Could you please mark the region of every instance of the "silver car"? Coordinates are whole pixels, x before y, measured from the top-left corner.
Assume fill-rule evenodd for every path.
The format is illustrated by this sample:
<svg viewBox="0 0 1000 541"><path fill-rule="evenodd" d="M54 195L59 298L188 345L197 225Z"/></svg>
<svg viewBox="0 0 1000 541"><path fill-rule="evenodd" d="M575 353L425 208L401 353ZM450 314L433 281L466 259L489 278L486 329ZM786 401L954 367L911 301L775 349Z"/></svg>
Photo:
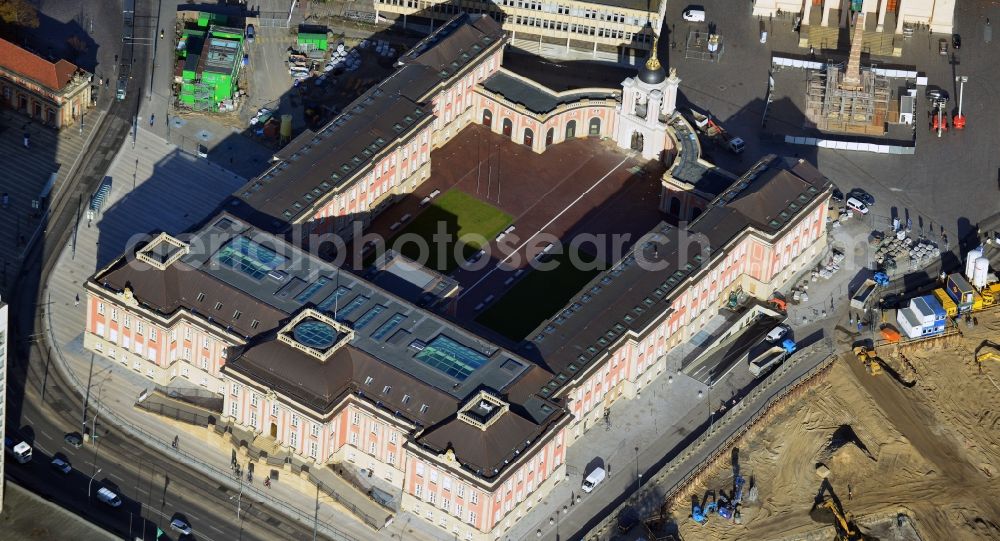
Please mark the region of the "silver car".
<svg viewBox="0 0 1000 541"><path fill-rule="evenodd" d="M170 528L175 531L183 535L191 535L192 529L190 525L184 520L180 518L174 518L170 524Z"/></svg>

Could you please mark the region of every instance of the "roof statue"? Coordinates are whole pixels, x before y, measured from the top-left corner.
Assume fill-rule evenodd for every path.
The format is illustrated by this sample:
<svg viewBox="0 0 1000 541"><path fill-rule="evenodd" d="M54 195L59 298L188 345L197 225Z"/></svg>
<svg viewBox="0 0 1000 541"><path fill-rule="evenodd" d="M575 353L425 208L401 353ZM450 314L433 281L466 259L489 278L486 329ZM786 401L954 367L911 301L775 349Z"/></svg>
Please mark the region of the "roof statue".
<svg viewBox="0 0 1000 541"><path fill-rule="evenodd" d="M639 80L645 83L653 85L662 83L666 77L666 73L657 56L658 42L659 36L655 35L653 45L648 59L644 65L639 71L638 76Z"/></svg>

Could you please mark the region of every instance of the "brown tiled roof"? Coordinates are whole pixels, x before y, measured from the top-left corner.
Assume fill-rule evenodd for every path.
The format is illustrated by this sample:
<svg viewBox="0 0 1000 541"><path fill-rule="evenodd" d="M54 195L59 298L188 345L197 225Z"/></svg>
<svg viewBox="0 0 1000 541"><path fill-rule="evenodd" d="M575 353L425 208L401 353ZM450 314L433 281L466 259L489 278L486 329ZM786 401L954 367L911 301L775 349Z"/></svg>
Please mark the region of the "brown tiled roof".
<svg viewBox="0 0 1000 541"><path fill-rule="evenodd" d="M16 73L52 90L58 91L63 89L70 81L77 70L77 66L65 60L61 59L54 63L47 60L10 42L0 38L0 67Z"/></svg>
<svg viewBox="0 0 1000 541"><path fill-rule="evenodd" d="M228 327L243 336L251 336L274 329L288 314L241 291L181 261L175 262L162 271L153 269L129 256L123 256L104 271L96 274L92 282L120 292L127 286L131 287L135 297L144 305L168 317L181 308L207 316L222 327ZM197 301L198 293L206 293L203 301ZM247 315L233 320L236 311ZM260 321L256 329L250 327L253 320ZM222 303L222 309L215 310L216 303Z"/></svg>

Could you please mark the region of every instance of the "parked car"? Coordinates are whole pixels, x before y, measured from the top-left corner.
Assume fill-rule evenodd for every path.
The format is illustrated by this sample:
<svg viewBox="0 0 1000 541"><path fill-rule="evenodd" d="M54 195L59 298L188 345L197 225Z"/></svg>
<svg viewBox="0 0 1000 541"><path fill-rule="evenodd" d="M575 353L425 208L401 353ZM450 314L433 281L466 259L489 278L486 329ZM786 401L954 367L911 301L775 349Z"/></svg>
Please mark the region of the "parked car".
<svg viewBox="0 0 1000 541"><path fill-rule="evenodd" d="M941 55L945 55L945 57L948 53L948 43L946 39L942 37L939 41L939 54Z"/></svg>
<svg viewBox="0 0 1000 541"><path fill-rule="evenodd" d="M845 199L844 193L838 189L833 189L831 197L835 202L839 203L843 203Z"/></svg>
<svg viewBox="0 0 1000 541"><path fill-rule="evenodd" d="M683 20L690 22L705 22L706 18L706 14L704 9L702 6L694 5L690 5L683 11L682 16Z"/></svg>
<svg viewBox="0 0 1000 541"><path fill-rule="evenodd" d="M192 529L190 525L183 519L178 517L173 519L170 524L170 528L175 531L183 535L191 535Z"/></svg>
<svg viewBox="0 0 1000 541"><path fill-rule="evenodd" d="M869 211L868 207L861 201L853 197L849 197L846 203L847 207L852 210L861 214L867 214Z"/></svg>
<svg viewBox="0 0 1000 541"><path fill-rule="evenodd" d="M253 24L248 24L246 28L246 41L253 44L255 37L255 28Z"/></svg>
<svg viewBox="0 0 1000 541"><path fill-rule="evenodd" d="M961 37L958 33L952 35L952 46L954 50L959 50L961 46Z"/></svg>
<svg viewBox="0 0 1000 541"><path fill-rule="evenodd" d="M782 339L786 335L788 331L788 327L784 325L778 325L767 334L765 338L769 343L776 343Z"/></svg>
<svg viewBox="0 0 1000 541"><path fill-rule="evenodd" d="M65 434L64 438L64 442L70 445L75 448L79 448L82 446L83 440L82 436L76 432Z"/></svg>
<svg viewBox="0 0 1000 541"><path fill-rule="evenodd" d="M864 190L859 188L855 188L847 194L848 197L852 197L864 203L868 206L873 206L875 203L875 198L870 194Z"/></svg>
<svg viewBox="0 0 1000 541"><path fill-rule="evenodd" d="M61 458L55 457L51 462L52 467L63 474L67 474L71 473L72 469L71 464L67 461Z"/></svg>

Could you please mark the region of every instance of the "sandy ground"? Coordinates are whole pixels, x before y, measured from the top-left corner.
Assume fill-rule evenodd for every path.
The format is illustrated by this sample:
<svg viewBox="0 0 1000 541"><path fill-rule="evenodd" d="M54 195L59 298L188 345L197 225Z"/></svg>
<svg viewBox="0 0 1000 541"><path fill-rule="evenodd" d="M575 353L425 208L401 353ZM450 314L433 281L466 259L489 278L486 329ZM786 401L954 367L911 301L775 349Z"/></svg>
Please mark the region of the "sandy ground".
<svg viewBox="0 0 1000 541"><path fill-rule="evenodd" d="M824 482L817 472L819 464L828 467L830 488L870 539L894 540L917 539L910 528L895 526L898 513L908 514L922 541L1000 539L1000 488L994 480L1000 473L1000 363L986 364L980 376L973 352L985 339L1000 341L1000 311L980 316L977 328L960 327L964 335L946 343L902 352L916 370L918 384L908 389L887 374L869 376L855 356L845 356L834 363L824 379L799 402L788 406L739 450L739 465L745 478L753 477L758 493L757 501L741 506L742 525L713 516L702 526L690 519L690 496L677 502L672 510L685 540L785 539L789 540L834 539L830 511L811 511ZM719 465L707 486L695 487L693 494L701 499L708 490L731 492L733 475L728 463ZM889 365L901 366L904 361L881 350Z"/></svg>

